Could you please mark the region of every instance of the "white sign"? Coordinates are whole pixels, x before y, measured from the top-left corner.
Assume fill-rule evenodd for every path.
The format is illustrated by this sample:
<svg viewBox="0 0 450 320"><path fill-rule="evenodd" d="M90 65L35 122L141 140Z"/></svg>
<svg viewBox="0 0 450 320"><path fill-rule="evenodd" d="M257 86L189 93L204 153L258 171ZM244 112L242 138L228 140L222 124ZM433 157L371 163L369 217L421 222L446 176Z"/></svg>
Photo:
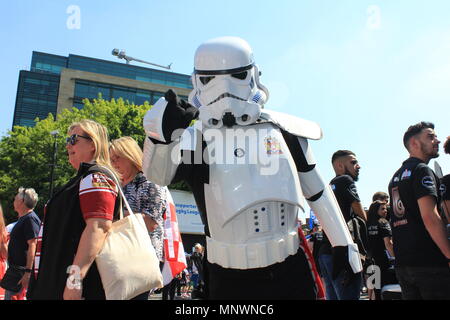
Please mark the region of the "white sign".
<svg viewBox="0 0 450 320"><path fill-rule="evenodd" d="M190 192L175 190L169 190L174 200L177 214L178 225L179 227L180 233L197 234L204 234L204 226L201 220L200 215L193 196Z"/></svg>

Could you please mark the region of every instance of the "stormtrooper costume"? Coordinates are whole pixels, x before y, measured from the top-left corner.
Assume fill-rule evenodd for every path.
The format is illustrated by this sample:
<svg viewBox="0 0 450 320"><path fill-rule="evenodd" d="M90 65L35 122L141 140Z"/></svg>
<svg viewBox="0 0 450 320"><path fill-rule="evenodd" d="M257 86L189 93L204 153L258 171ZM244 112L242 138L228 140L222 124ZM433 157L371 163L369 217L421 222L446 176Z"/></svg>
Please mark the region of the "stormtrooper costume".
<svg viewBox="0 0 450 320"><path fill-rule="evenodd" d="M352 240L332 191L319 174L308 139L320 140L323 132L315 123L289 115L262 109L270 94L259 80L260 73L254 61L251 48L246 41L235 37L222 37L205 42L196 51L194 72L192 76L193 90L189 96L189 103L179 99L171 89L147 113L144 119L144 127L147 137L144 147L144 174L154 183L166 185L183 180L191 187L205 227L207 268L206 281L211 299L315 299L317 293L309 264L301 247L298 231L298 210L303 210L304 198L314 211L337 253L336 264L354 274L362 270L357 247Z"/></svg>

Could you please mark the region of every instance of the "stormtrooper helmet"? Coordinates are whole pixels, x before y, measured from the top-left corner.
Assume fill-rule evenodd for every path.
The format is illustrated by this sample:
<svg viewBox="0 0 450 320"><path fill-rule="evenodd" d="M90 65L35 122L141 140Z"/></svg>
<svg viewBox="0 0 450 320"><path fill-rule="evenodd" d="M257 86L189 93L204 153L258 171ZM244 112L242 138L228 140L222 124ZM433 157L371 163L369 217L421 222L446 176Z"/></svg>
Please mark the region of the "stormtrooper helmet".
<svg viewBox="0 0 450 320"><path fill-rule="evenodd" d="M254 62L252 50L246 41L237 37L223 37L210 40L199 46L195 54L194 69L192 77L193 89L189 96L189 102L199 109L199 118L206 127L219 128L224 125L230 127L235 124L242 125L248 125L256 122L260 115L264 103L268 100L269 92L259 81L259 71Z"/></svg>

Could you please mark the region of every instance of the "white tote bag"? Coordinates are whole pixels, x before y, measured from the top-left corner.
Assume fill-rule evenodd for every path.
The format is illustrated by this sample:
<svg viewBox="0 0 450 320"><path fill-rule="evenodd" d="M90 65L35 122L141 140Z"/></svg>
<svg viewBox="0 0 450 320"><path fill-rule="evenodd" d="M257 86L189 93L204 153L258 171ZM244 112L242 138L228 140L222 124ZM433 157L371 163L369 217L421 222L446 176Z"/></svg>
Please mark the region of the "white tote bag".
<svg viewBox="0 0 450 320"><path fill-rule="evenodd" d="M150 238L143 218L141 214L134 215L127 201L119 184L117 184L122 198L130 214L123 219L123 211L120 207L120 220L114 222L105 240L104 246L96 258L96 262L102 282L107 300L128 300L138 295L155 288L161 288L163 285L163 278L159 266L159 259L158 259Z"/></svg>

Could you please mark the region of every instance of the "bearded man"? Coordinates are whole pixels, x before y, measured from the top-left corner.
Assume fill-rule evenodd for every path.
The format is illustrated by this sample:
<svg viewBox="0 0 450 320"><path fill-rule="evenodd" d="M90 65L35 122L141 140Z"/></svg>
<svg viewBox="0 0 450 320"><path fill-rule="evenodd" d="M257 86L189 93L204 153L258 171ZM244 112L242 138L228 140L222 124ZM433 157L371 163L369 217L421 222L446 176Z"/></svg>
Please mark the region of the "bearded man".
<svg viewBox="0 0 450 320"><path fill-rule="evenodd" d="M404 300L441 299L450 299L450 271L449 267L450 249L450 242L447 237L446 229L438 210L438 205L440 201L439 186L440 182L437 176L427 165L431 159L438 157L439 143L432 122L421 122L409 127L403 138L403 142L410 156L395 173L389 184L390 202L392 209L391 222L393 237L396 275L402 290L402 296Z"/></svg>

